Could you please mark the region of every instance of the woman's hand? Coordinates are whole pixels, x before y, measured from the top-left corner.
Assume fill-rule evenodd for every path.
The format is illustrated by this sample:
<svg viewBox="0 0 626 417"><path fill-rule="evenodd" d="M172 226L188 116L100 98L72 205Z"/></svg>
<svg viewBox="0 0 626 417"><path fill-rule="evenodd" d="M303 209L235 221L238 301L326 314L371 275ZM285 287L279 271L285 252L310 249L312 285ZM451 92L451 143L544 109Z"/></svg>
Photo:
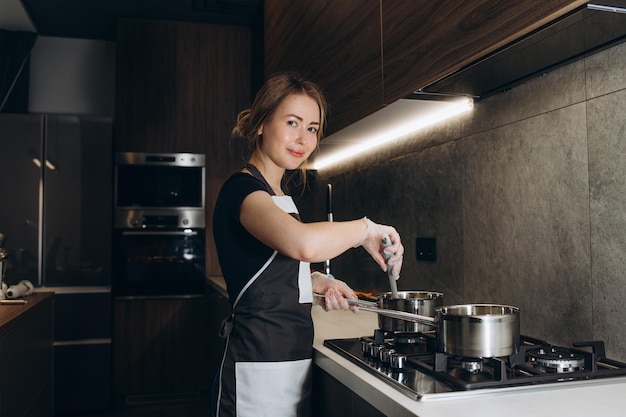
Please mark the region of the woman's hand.
<svg viewBox="0 0 626 417"><path fill-rule="evenodd" d="M391 267L391 274L396 277L399 277L403 259L404 249L399 235L395 228L388 226L375 223L367 218L363 218L367 226L360 246L364 248L381 267L382 270L386 272L389 267ZM383 236L389 236L391 241L391 245L387 247L383 246ZM385 262L385 254L388 254L389 258Z"/></svg>
<svg viewBox="0 0 626 417"><path fill-rule="evenodd" d="M344 282L340 280L331 278L317 271L311 274L313 292L316 293L324 294L324 297L314 297L319 305L326 311L335 310L350 310L356 313L358 310L358 306L351 306L345 299L356 299L358 298L352 289Z"/></svg>

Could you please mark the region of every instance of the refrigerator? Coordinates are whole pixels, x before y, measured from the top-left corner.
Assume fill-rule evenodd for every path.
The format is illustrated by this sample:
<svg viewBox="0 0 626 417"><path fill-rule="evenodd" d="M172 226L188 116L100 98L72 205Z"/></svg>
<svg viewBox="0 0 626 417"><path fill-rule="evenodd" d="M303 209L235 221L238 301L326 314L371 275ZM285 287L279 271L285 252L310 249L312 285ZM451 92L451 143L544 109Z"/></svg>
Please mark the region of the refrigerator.
<svg viewBox="0 0 626 417"><path fill-rule="evenodd" d="M5 248L8 252L5 280L8 286L28 279L35 287L35 291L55 291L54 344L54 395L55 413L109 409L111 402L111 298L110 293L111 271L112 191L112 145L113 127L111 118L75 115L49 114L0 114L0 232L6 236Z"/></svg>

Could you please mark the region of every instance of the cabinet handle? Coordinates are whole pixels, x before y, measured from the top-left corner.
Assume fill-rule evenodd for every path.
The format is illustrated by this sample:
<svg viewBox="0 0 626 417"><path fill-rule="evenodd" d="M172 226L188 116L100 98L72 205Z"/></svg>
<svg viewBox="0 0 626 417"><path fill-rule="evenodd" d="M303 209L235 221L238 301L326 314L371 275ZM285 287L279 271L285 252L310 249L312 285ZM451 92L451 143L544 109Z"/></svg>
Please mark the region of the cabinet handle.
<svg viewBox="0 0 626 417"><path fill-rule="evenodd" d="M198 231L124 231L121 235L130 236L187 236L194 236L198 235Z"/></svg>

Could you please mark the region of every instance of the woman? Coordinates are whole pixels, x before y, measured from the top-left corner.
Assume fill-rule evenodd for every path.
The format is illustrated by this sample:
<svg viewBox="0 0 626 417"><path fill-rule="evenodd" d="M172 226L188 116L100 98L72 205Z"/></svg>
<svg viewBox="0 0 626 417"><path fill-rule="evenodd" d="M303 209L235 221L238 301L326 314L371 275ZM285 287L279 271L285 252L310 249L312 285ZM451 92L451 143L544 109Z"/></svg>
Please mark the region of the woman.
<svg viewBox="0 0 626 417"><path fill-rule="evenodd" d="M327 104L318 86L294 74L281 74L268 80L259 91L251 108L240 113L232 136L252 142L253 149L246 167L228 179L220 191L214 213L213 228L220 264L233 308L233 315L223 323L222 333L227 339L224 357L219 371L214 410L217 417L240 416L306 416L310 414L309 404L313 330L311 311L314 290L325 294L322 304L325 309L349 309L346 298L355 299L356 295L345 283L319 273L310 274L309 263L333 258L353 247L363 246L383 270L387 270L383 252L382 237L388 234L392 244L384 250L391 255L388 261L393 273L399 274L404 250L397 232L393 227L376 224L366 218L343 222L302 223L291 197L285 195L281 186L286 170L300 170L321 139Z"/></svg>

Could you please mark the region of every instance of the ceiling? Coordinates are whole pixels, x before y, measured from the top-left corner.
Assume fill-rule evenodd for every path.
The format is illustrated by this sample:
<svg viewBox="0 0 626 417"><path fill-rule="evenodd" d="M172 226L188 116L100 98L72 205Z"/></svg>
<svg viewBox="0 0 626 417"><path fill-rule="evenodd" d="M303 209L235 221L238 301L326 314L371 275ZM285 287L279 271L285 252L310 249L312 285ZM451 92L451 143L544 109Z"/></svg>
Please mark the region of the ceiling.
<svg viewBox="0 0 626 417"><path fill-rule="evenodd" d="M90 39L114 41L115 37L115 23L117 17L123 17L162 20L171 20L254 27L261 27L263 15L262 0L97 0L0 0L1 15L0 28L11 30L35 31L41 36Z"/></svg>

